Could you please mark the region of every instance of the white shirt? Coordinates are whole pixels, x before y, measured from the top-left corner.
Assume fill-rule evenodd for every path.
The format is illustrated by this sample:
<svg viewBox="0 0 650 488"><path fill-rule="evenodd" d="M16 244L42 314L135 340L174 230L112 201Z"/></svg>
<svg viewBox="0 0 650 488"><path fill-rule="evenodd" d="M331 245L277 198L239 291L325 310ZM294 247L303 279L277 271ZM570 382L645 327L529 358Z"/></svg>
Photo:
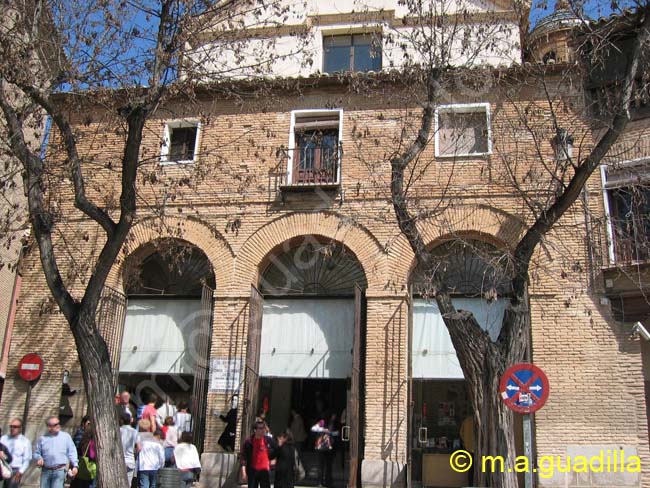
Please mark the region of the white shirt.
<svg viewBox="0 0 650 488"><path fill-rule="evenodd" d="M174 456L176 467L181 470L187 470L197 468L201 468L201 466L198 452L196 448L193 444L185 443L184 442L177 445L174 449Z"/></svg>
<svg viewBox="0 0 650 488"><path fill-rule="evenodd" d="M163 443L163 447L175 447L178 443L178 431L176 427L170 424L167 429Z"/></svg>
<svg viewBox="0 0 650 488"><path fill-rule="evenodd" d="M168 403L164 403L161 407L157 409L156 417L158 422L160 426L164 425L165 418L169 416L173 418L177 411L176 406Z"/></svg>
<svg viewBox="0 0 650 488"><path fill-rule="evenodd" d="M152 433L141 432L138 441L141 447L138 457L138 471L156 471L164 466L164 450L161 442L154 438Z"/></svg>
<svg viewBox="0 0 650 488"><path fill-rule="evenodd" d="M121 440L123 449L125 462L127 467L131 469L135 469L135 447L138 436L137 432L133 427L126 425L122 425L120 429Z"/></svg>
<svg viewBox="0 0 650 488"><path fill-rule="evenodd" d="M28 468L32 458L32 449L31 442L22 433L17 436L13 437L6 435L2 435L0 442L7 447L12 456L11 467L19 470L22 475Z"/></svg>
<svg viewBox="0 0 650 488"><path fill-rule="evenodd" d="M174 423L179 433L186 432L192 432L191 419L191 414L187 412L177 412L174 416Z"/></svg>

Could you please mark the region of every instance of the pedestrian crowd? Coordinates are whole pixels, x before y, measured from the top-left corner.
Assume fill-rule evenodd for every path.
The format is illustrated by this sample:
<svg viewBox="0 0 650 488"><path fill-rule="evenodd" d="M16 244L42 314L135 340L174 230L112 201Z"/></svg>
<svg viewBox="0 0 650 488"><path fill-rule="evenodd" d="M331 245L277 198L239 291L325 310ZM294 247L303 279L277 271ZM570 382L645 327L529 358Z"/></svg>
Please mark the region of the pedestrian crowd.
<svg viewBox="0 0 650 488"><path fill-rule="evenodd" d="M129 486L140 488L156 488L158 472L163 468L174 468L180 471L182 481L185 486L192 486L200 474L201 466L198 451L192 443L192 421L187 404L172 405L168 400L161 403L154 394L149 395L142 409L137 409L131 401L129 391L124 391L115 397L115 409L120 428L120 436L127 473ZM51 415L45 422L47 432L38 438L34 446L23 433L23 421L16 417L9 422L9 433L0 437L0 487L9 488L18 488L30 464L34 463L40 470L40 488L63 488L67 478L71 488L95 488L97 479L97 449L95 443L95 430L89 417L85 415L73 437L62 430L59 418Z"/></svg>

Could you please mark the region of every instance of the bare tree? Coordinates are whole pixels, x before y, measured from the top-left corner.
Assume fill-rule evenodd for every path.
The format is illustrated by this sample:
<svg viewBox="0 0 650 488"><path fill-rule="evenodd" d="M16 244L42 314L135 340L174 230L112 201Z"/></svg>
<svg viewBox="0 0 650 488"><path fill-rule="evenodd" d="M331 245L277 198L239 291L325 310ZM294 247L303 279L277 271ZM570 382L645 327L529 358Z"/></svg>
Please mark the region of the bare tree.
<svg viewBox="0 0 650 488"><path fill-rule="evenodd" d="M0 29L0 101L6 138L7 176L21 172L28 204L28 221L39 249L41 263L51 294L68 323L77 348L98 449L98 487L126 486L126 472L120 442L113 401L114 386L108 349L98 329L95 314L108 273L118 257L140 206L155 214L158 202L138 196L139 175L142 165L159 160L160 154L145 154L141 147L146 123L162 104L180 94L191 100L196 85L227 79L242 72L263 74L274 58L270 39L264 49L243 55L248 41L235 35L242 26L273 26L282 23L290 11L279 3L253 0L211 2L177 0L147 1L91 1L82 3L53 0L24 0L2 3L8 16ZM65 222L73 211L98 225L97 245L100 251L90 254L82 270L70 271L71 248L67 248ZM182 55L209 29L211 38L231 54L229 62L200 71L194 57ZM116 127L123 147L112 148L99 166L88 141L102 140L107 126L88 123L96 115ZM37 143L30 142L30 135L42 136L46 118L52 120L51 154L44 158ZM100 169L108 172L109 178L98 185L114 182L115 194L102 192L89 176ZM211 60L209 52L199 62Z"/></svg>

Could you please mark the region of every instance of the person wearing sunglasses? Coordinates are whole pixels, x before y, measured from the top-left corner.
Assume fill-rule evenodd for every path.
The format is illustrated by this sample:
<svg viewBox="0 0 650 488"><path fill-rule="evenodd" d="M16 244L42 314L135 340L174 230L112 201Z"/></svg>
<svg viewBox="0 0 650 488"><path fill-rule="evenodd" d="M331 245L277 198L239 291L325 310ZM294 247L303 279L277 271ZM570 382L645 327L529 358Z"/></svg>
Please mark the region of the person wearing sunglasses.
<svg viewBox="0 0 650 488"><path fill-rule="evenodd" d="M268 427L264 421L259 420L254 423L254 431L252 436L246 439L242 447L240 456L241 470L241 480L248 483L248 488L270 488L270 461L276 457L277 448L277 444L272 437L266 435Z"/></svg>
<svg viewBox="0 0 650 488"><path fill-rule="evenodd" d="M7 482L7 488L16 488L20 486L22 477L28 468L32 457L32 447L31 443L27 437L22 434L22 420L18 418L13 418L9 424L9 434L3 435L0 439L0 443L6 446L12 457L10 464L12 471L12 476Z"/></svg>
<svg viewBox="0 0 650 488"><path fill-rule="evenodd" d="M71 476L76 476L78 469L78 457L77 450L71 437L67 432L61 431L59 417L53 416L47 419L46 424L48 432L39 438L37 442L33 458L37 465L42 468L40 483L40 488L63 488L65 480L67 465L70 464L71 472Z"/></svg>

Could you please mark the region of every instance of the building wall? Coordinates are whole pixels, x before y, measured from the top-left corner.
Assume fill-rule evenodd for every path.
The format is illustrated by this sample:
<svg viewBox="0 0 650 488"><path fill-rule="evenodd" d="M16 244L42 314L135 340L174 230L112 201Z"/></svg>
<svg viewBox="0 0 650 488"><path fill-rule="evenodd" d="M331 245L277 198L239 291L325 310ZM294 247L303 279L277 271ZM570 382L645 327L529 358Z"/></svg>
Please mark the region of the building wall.
<svg viewBox="0 0 650 488"><path fill-rule="evenodd" d="M399 482L407 455L407 413L408 319L404 299L414 256L397 228L388 198L389 168L384 158L401 132L404 114L413 107L401 105L400 91L388 85L378 95L353 94L329 87L304 89L300 94L277 95L258 104L203 97L198 105L169 105L173 117L202 116L201 153L194 166L159 166L157 157L165 119L153 119L146 127L143 152L144 173L157 175L139 186L140 202L165 201L163 220L153 217L143 206L123 252L126 257L145 243L163 236L183 238L203 250L213 266L217 283L211 358L245 358L250 284L257 284L259 266L274 248L293 237L315 234L341 242L358 257L368 280L365 365L364 464L374 474L379 466L390 466ZM605 447L628 446L642 457L645 467L650 460L639 343L616 324L598 296L590 293L585 218L580 205L575 205L537 249L530 272L533 361L548 373L552 393L546 406L535 416L537 456L562 455ZM506 178L505 161L521 176L541 167L524 128L511 123L521 107L537 107L540 127L548 126L543 100L532 89L522 90L517 100L502 98L496 88L467 100L492 102L494 155L453 161L433 160L431 148L425 154L430 163L413 189L423 209L438 210L420 224L427 244L450 235L478 236L512 247L532 219L528 208ZM75 349L64 319L51 305L34 248L25 258L25 274L9 364L12 368L26 352L38 352L45 360L45 373L34 389L27 433L33 436L43 428L42 419L58 409L63 369L77 371ZM272 173L279 163L276 148L287 145L291 109L334 107L344 108L343 136L344 146L342 188L337 194L306 193L281 196L276 192ZM102 238L98 229L77 215L64 198L70 188L58 190L61 208L71 213L65 229L76 255L60 264L65 271L90 261ZM83 148L99 163L110 159L122 142L121 135L105 129L111 125L99 116L81 129L88 132ZM205 452L218 452L216 442L223 426L217 415L228 407L226 394L208 394ZM0 410L2 419L23 413L25 387L13 369ZM117 180L110 172L96 169L91 178L102 185L89 185L90 192L112 193ZM589 133L589 127L571 110L564 120L578 133ZM123 259L118 260L110 274L109 285L121 288ZM611 486L650 486L650 482L634 476L630 480L616 478ZM560 474L551 479L540 479L542 486L566 486L567 476ZM366 484L392 484L392 477L365 479ZM590 187L592 194L600 191L599 175L594 175ZM550 143L540 148L544 157L553 158ZM75 424L81 414L81 405L68 425ZM84 268L74 289L82 290ZM77 275L65 274L72 283Z"/></svg>

